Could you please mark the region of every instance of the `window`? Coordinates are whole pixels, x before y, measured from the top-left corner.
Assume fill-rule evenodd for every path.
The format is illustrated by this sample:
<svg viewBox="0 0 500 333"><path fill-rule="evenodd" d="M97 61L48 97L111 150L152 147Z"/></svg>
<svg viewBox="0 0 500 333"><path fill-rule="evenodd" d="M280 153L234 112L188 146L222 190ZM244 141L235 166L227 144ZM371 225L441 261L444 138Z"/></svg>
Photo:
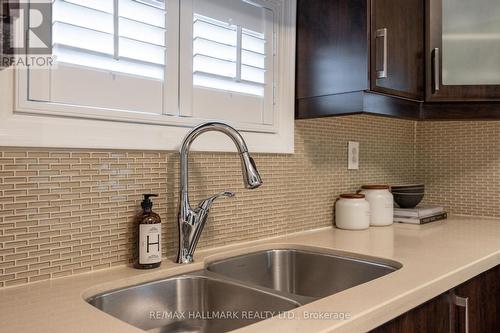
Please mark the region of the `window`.
<svg viewBox="0 0 500 333"><path fill-rule="evenodd" d="M163 137L175 137L174 143L159 145L162 149L174 149L188 128L207 120L225 121L245 132L247 137L255 137L256 146L263 144L268 146L256 151L289 151L293 145L294 59L295 25L295 0L52 0L52 44L57 66L49 69L19 69L17 77L15 114L41 117L47 115L58 117L74 124L100 120L109 128L123 128L126 122L145 133L154 131ZM287 148L274 148L268 144L271 137L276 139L275 145Z"/></svg>
<svg viewBox="0 0 500 333"><path fill-rule="evenodd" d="M180 108L182 116L205 117L245 123L261 129L272 128L274 121L274 89L275 55L274 51L275 39L275 8L267 1L260 2L217 0L187 0L181 8L181 48L192 54L192 58L182 56L180 68L186 71L181 73ZM215 101L216 107L207 110L206 106Z"/></svg>

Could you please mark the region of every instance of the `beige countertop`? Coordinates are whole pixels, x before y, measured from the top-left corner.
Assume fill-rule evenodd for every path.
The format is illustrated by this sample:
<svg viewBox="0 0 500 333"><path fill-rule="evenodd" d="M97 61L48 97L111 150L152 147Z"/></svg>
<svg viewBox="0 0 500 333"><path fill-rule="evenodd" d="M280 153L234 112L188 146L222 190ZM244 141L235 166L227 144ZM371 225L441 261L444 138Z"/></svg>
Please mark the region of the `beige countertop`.
<svg viewBox="0 0 500 333"><path fill-rule="evenodd" d="M198 252L196 256L197 262L189 265L177 265L165 259L161 268L149 271L136 270L129 267L121 267L26 285L0 289L0 332L71 333L75 332L108 333L138 333L142 331L108 315L87 304L84 299L100 292L201 269L206 260L262 249L290 247L313 247L346 251L399 261L404 266L394 273L297 308L289 314L296 319L274 318L242 328L238 332L358 332L365 331L378 326L486 270L500 264L500 219L494 219L454 216L445 221L437 222L421 226L397 224L393 226L373 228L363 231L348 231L326 228L265 240ZM305 314L335 312L350 313L350 318L346 320L304 319Z"/></svg>

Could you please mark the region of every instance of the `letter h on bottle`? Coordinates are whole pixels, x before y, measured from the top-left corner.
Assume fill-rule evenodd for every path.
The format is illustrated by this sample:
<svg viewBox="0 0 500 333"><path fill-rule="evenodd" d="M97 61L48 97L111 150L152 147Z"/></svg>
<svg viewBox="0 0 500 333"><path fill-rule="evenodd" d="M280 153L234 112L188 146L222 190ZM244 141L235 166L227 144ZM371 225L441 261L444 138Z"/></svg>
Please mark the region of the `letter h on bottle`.
<svg viewBox="0 0 500 333"><path fill-rule="evenodd" d="M157 245L157 249L159 252L160 248L160 235L157 235L157 241L153 243L151 242L150 241L150 237L148 234L147 239L147 253L149 253L150 245Z"/></svg>

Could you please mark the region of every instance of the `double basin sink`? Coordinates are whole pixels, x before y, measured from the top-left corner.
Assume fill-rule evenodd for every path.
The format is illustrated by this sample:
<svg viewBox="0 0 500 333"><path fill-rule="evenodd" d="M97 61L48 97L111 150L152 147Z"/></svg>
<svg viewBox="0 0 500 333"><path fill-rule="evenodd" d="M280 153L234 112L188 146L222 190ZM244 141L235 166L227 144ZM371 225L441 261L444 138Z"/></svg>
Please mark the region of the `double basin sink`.
<svg viewBox="0 0 500 333"><path fill-rule="evenodd" d="M400 263L387 260L334 251L287 249L271 249L238 256L209 263L204 270L194 272L99 294L87 300L92 305L110 315L148 332L227 332L283 313L321 298L326 297L391 273L402 267Z"/></svg>

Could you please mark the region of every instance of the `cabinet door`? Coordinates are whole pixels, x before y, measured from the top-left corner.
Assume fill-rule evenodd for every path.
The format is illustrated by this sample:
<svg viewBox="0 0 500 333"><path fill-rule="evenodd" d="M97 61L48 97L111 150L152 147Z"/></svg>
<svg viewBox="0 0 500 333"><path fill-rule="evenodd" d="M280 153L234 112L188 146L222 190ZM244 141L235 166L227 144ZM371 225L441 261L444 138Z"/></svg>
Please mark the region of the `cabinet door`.
<svg viewBox="0 0 500 333"><path fill-rule="evenodd" d="M450 333L449 308L448 296L443 294L411 310L375 329L370 332L375 333L408 333L416 332Z"/></svg>
<svg viewBox="0 0 500 333"><path fill-rule="evenodd" d="M453 325L455 332L468 332L475 333L500 332L500 265L495 268L487 271L457 287L453 292L455 304L454 308Z"/></svg>
<svg viewBox="0 0 500 333"><path fill-rule="evenodd" d="M297 6L297 35L296 58L296 95L297 99L331 95L368 89L368 84L367 9L367 0L299 0Z"/></svg>
<svg viewBox="0 0 500 333"><path fill-rule="evenodd" d="M423 101L425 93L424 84L425 65L424 52L424 33L425 23L424 16L425 12L424 5L425 0L371 0L371 50L370 54L371 62L371 90L392 95Z"/></svg>
<svg viewBox="0 0 500 333"><path fill-rule="evenodd" d="M426 13L428 32L426 50L426 99L430 101L500 101L500 19L500 0L427 0Z"/></svg>

